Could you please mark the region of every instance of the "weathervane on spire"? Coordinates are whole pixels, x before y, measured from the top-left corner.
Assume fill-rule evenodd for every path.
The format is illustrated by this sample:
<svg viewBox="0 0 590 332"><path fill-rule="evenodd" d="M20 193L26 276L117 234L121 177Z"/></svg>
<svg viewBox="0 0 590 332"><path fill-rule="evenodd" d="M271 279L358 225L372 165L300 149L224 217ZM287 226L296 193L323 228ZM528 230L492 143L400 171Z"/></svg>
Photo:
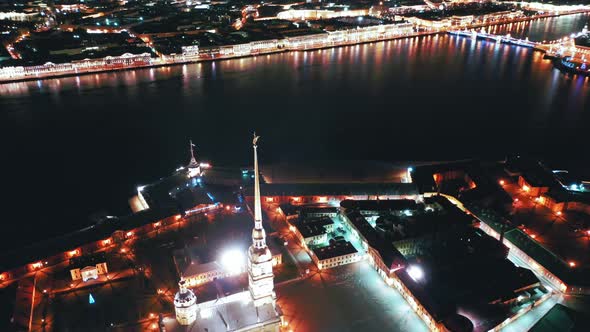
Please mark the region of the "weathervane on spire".
<svg viewBox="0 0 590 332"><path fill-rule="evenodd" d="M194 147L197 147L193 144L192 140L189 140L190 144L190 146L191 160L194 159L195 159L194 156Z"/></svg>
<svg viewBox="0 0 590 332"><path fill-rule="evenodd" d="M258 137L254 131L253 136L253 144L256 148L257 144L257 140L261 137L259 135Z"/></svg>

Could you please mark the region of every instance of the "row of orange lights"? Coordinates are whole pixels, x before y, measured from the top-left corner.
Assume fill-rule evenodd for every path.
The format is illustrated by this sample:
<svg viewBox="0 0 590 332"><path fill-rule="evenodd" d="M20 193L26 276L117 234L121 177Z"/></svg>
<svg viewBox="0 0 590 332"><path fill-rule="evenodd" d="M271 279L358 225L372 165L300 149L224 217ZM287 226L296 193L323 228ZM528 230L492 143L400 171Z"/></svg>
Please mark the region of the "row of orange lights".
<svg viewBox="0 0 590 332"><path fill-rule="evenodd" d="M28 265L31 270L37 270L42 268L43 266L48 264L48 262L44 263L40 261L32 263ZM71 258L77 256L81 255L81 249L78 248L70 251L66 252L66 255ZM113 243L111 237L100 241L103 246L107 246ZM8 279L8 273L0 273L0 282ZM125 234L129 238L135 234L131 231L129 231ZM159 222L154 223L154 227L158 228L161 224L160 220ZM178 220L182 217L179 215L175 215L173 219ZM120 253L126 253L128 249L122 248Z"/></svg>
<svg viewBox="0 0 590 332"><path fill-rule="evenodd" d="M29 268L32 270L37 270L42 268L43 266L48 264L48 262L44 263L40 261L29 264ZM73 257L81 255L81 249L74 249L66 253L69 258ZM103 246L107 246L113 243L111 237L100 241ZM7 280L8 276L5 272L0 275L0 281ZM125 235L129 238L135 234L131 231L128 231ZM154 227L158 228L161 224L160 220L159 222L154 223ZM173 219L177 220L181 219L181 215L175 215ZM123 248L119 251L122 253L126 253L128 249Z"/></svg>

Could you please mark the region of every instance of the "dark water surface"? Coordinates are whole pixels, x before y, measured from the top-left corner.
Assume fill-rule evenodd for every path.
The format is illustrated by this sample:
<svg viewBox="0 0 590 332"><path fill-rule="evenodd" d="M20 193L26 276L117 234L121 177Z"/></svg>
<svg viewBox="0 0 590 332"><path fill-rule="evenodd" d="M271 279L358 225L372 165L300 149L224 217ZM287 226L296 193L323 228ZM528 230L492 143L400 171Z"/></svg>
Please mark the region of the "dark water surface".
<svg viewBox="0 0 590 332"><path fill-rule="evenodd" d="M261 136L261 162L273 162L338 159L391 161L453 159L477 156L499 156L515 152L537 154L559 166L586 170L588 149L586 145L590 124L590 84L587 79L563 75L537 52L524 48L443 35L323 50L281 54L199 64L0 85L0 117L2 164L3 246L28 242L87 224L87 216L102 209L114 214L127 212L126 202L136 186L164 176L187 161L187 141L191 137L198 147L199 157L218 165L246 165L250 163L250 134L255 129ZM491 31L540 40L558 38L581 30L589 16L577 15L498 27Z"/></svg>

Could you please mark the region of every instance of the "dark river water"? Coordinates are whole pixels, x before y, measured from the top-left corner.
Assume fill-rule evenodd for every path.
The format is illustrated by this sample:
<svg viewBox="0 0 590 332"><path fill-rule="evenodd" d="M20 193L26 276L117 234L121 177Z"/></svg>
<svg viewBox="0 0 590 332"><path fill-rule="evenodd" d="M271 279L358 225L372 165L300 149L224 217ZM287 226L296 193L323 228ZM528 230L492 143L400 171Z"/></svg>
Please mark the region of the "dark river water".
<svg viewBox="0 0 590 332"><path fill-rule="evenodd" d="M585 78L564 75L539 53L525 48L444 35L438 35L323 50L280 54L181 66L111 73L0 85L0 150L2 154L2 246L32 241L86 225L88 214L103 210L115 214L128 212L126 201L137 186L164 176L188 161L188 138L194 139L200 159L209 160L214 165L247 166L251 161L250 135L254 129L261 135L261 159L263 163L330 159L391 161L455 159L473 157L500 157L508 153L529 153L545 158L553 165L587 171L588 161L587 139L590 127L590 82ZM589 16L577 15L497 27L489 31L537 40L555 39L581 30Z"/></svg>

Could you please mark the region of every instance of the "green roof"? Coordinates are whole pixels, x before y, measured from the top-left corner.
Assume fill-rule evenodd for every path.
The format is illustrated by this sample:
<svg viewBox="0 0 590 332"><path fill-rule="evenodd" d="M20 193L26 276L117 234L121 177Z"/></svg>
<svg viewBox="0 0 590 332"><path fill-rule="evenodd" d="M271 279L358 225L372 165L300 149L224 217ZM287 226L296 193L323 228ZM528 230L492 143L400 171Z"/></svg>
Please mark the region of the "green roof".
<svg viewBox="0 0 590 332"><path fill-rule="evenodd" d="M539 264L548 270L568 285L586 285L590 280L584 278L585 272L583 269L571 269L568 264L551 251L532 239L522 231L519 229L513 229L506 232L504 237L533 259Z"/></svg>
<svg viewBox="0 0 590 332"><path fill-rule="evenodd" d="M552 331L568 332L587 331L590 321L580 313L570 308L564 306L560 304L557 304L548 312L531 328L530 332L554 332Z"/></svg>

